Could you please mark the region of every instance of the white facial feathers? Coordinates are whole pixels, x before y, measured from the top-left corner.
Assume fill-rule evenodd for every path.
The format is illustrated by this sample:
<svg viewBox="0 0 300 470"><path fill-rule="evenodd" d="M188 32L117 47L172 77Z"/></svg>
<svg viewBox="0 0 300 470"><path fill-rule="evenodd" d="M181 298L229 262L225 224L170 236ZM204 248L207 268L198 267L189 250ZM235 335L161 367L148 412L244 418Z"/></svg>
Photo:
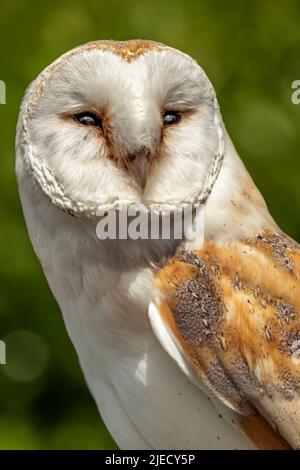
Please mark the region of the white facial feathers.
<svg viewBox="0 0 300 470"><path fill-rule="evenodd" d="M130 42L124 43L129 52L116 53L99 43L83 46L66 54L47 68L36 81L27 97L21 120L23 124L23 138L22 155L43 191L55 205L76 215L89 216L94 215L98 208L123 203L141 203L147 205L174 204L179 206L200 200L210 191L219 170L224 151L223 144L223 130L213 87L200 67L188 56L171 48L151 43L132 60L127 60L135 51ZM95 113L102 119L103 130L81 125L74 119L74 115L86 111ZM162 122L163 112L173 110L182 114L181 122L177 126L163 127Z"/></svg>

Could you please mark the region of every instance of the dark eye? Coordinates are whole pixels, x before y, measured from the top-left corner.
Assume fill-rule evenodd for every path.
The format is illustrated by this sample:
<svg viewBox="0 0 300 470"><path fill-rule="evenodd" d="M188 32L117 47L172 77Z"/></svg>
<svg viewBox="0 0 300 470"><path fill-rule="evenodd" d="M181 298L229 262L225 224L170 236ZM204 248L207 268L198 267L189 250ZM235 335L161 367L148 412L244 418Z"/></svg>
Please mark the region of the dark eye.
<svg viewBox="0 0 300 470"><path fill-rule="evenodd" d="M94 114L89 112L83 112L74 116L77 121L81 124L87 126L92 126L101 128L102 126L102 122L101 118L100 118Z"/></svg>
<svg viewBox="0 0 300 470"><path fill-rule="evenodd" d="M166 111L163 116L163 125L166 126L177 124L181 121L181 115L179 112L175 111Z"/></svg>

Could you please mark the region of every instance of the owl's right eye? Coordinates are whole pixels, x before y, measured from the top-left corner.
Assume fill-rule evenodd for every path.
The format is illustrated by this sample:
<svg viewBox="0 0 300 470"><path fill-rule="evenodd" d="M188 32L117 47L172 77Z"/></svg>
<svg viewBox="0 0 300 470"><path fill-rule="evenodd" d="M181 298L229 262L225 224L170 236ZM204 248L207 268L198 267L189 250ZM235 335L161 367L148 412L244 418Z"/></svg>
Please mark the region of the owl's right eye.
<svg viewBox="0 0 300 470"><path fill-rule="evenodd" d="M87 126L91 126L95 127L102 128L102 120L98 116L93 113L89 112L84 112L77 114L73 117L81 124Z"/></svg>

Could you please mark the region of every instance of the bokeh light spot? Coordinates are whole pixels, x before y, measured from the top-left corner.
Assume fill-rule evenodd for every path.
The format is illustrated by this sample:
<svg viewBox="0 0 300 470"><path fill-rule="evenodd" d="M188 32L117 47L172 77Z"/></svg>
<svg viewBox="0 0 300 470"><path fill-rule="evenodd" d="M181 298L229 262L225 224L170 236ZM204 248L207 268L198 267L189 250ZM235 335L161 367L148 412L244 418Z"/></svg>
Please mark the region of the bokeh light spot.
<svg viewBox="0 0 300 470"><path fill-rule="evenodd" d="M4 339L6 346L6 364L3 368L3 372L12 380L20 382L28 382L34 380L42 374L46 368L49 356L48 349L40 335L28 330L18 330L8 334Z"/></svg>

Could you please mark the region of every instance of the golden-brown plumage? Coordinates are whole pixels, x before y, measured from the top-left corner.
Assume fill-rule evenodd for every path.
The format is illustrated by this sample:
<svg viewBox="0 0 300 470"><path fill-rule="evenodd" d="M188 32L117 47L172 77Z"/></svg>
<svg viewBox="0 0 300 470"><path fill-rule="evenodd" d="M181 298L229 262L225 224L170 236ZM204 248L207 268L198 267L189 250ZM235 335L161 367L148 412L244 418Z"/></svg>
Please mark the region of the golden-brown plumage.
<svg viewBox="0 0 300 470"><path fill-rule="evenodd" d="M300 310L299 285L300 273L299 246L285 234L266 232L251 238L222 244L211 241L205 243L201 249L192 252L181 251L158 273L157 284L160 294L160 313L194 369L208 387L220 399L237 411L239 424L259 448L288 448L282 437L293 447L300 447L300 364L295 360L300 343ZM266 422L261 416L266 417L278 433L276 433Z"/></svg>
<svg viewBox="0 0 300 470"><path fill-rule="evenodd" d="M97 47L103 51L109 51L117 55L126 61L130 62L137 59L141 55L150 50L162 50L167 48L164 44L159 43L149 40L133 40L123 41L101 40L97 41L92 41L84 45L85 49L93 48Z"/></svg>

